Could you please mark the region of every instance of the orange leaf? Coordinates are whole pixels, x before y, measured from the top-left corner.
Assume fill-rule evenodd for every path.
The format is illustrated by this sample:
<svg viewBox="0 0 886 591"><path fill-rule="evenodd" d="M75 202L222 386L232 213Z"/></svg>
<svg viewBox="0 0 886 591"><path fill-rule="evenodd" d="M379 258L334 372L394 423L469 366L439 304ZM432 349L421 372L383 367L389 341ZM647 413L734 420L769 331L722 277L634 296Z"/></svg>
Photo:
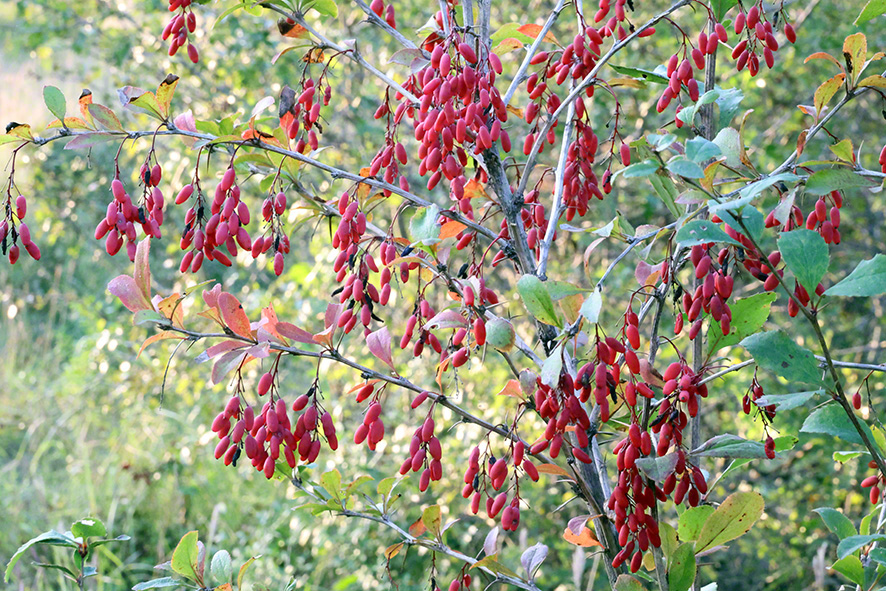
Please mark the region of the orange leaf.
<svg viewBox="0 0 886 591"><path fill-rule="evenodd" d="M137 359L139 357L146 347L161 340L173 339L178 340L183 340L186 338L173 331L163 331L147 338L142 344L137 355Z"/></svg>
<svg viewBox="0 0 886 591"><path fill-rule="evenodd" d="M523 398L522 391L519 380L515 379L510 379L505 385L502 389L497 395L502 396L509 396L521 399Z"/></svg>
<svg viewBox="0 0 886 591"><path fill-rule="evenodd" d="M252 334L250 322L238 299L228 292L222 292L218 297L218 305L221 317L225 325L237 335L247 338L252 338Z"/></svg>
<svg viewBox="0 0 886 591"><path fill-rule="evenodd" d="M289 38L303 38L309 36L307 29L301 25L296 23L290 23L285 19L280 19L277 24L280 34Z"/></svg>
<svg viewBox="0 0 886 591"><path fill-rule="evenodd" d="M540 473L562 476L572 478L572 476L566 470L559 466L555 464L541 464L536 467Z"/></svg>
<svg viewBox="0 0 886 591"><path fill-rule="evenodd" d="M93 103L92 94L89 89L84 89L81 95L78 100L80 110L83 117L88 124L92 124L93 120L92 116L88 110L88 105Z"/></svg>
<svg viewBox="0 0 886 591"><path fill-rule="evenodd" d="M531 23L523 25L517 29L519 32L532 38L536 39L542 30L542 27ZM559 43L552 33L548 31L543 39L545 41L557 44L559 45Z"/></svg>
<svg viewBox="0 0 886 591"><path fill-rule="evenodd" d="M425 533L427 530L421 518L419 519L409 526L408 532L415 537L418 537Z"/></svg>
<svg viewBox="0 0 886 591"><path fill-rule="evenodd" d="M448 221L442 225L439 238L442 240L455 236L467 227L463 223L455 221Z"/></svg>
<svg viewBox="0 0 886 591"><path fill-rule="evenodd" d="M591 530L586 525L580 534L576 535L568 528L565 529L563 537L566 541L577 546L584 547L603 546L596 538Z"/></svg>
<svg viewBox="0 0 886 591"><path fill-rule="evenodd" d="M471 199L481 199L479 198L490 200L489 196L482 185L475 179L470 179L464 188L464 197Z"/></svg>

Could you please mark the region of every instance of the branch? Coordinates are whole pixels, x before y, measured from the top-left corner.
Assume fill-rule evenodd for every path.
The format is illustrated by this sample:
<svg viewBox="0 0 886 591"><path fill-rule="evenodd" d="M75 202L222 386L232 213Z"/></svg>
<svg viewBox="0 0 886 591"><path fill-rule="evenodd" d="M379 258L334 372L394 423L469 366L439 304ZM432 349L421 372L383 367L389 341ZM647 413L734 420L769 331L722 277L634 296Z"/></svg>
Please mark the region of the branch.
<svg viewBox="0 0 886 591"><path fill-rule="evenodd" d="M642 25L638 26L633 33L613 45L611 49L599 59L593 69L582 79L562 102L560 106L549 117L544 127L539 133L526 162L521 181L516 191L516 195L522 195L525 190L531 171L534 166L541 148L548 132L553 126L565 109L567 109L584 90L596 82L597 75L604 65L619 51L636 39L642 31L654 25L680 8L689 4L693 0L678 0L673 6L658 14Z"/></svg>
<svg viewBox="0 0 886 591"><path fill-rule="evenodd" d="M41 146L56 140L82 135L104 134L117 136L127 139L136 139L148 136L184 136L221 144L239 145L245 147L252 147L286 156L328 173L333 179L344 179L368 185L400 196L417 207L430 207L431 202L395 185L369 177L363 177L357 174L331 166L297 152L255 139L217 142L218 137L210 134L177 129L171 121L166 123L168 130L150 131L111 132L103 131L79 131L61 130L55 135L45 138L35 137L32 143ZM503 248L508 248L510 243L480 224L454 211L446 210L440 212L441 216L461 223L493 242L497 242Z"/></svg>
<svg viewBox="0 0 886 591"><path fill-rule="evenodd" d="M392 27L383 19L374 13L366 3L362 0L353 0L356 5L360 7L367 16L370 22L382 29L398 41L403 46L410 49L417 49L417 46L396 29ZM429 57L426 51L421 50L425 57Z"/></svg>
<svg viewBox="0 0 886 591"><path fill-rule="evenodd" d="M566 123L561 144L559 159L555 175L555 186L553 202L547 227L540 250L538 266L535 273L543 282L546 278L546 273L548 258L560 216L564 208L563 195L565 188L564 176L568 158L569 147L572 134L574 128L575 102L571 101L567 109Z"/></svg>
<svg viewBox="0 0 886 591"><path fill-rule="evenodd" d="M506 106L509 105L512 98L521 83L527 78L525 74L528 69L530 62L538 50L546 35L556 21L568 0L559 0L556 6L548 17L541 30L528 50L526 55L518 70L515 74L502 100Z"/></svg>
<svg viewBox="0 0 886 591"><path fill-rule="evenodd" d="M302 16L296 13L288 13L284 10L272 5L267 5L272 9L293 19L319 40L325 46L346 55L350 59L361 66L384 82L390 87L395 89L414 105L418 105L420 101L416 96L368 62L359 52L356 48L356 42L353 48L344 47L330 40L308 25Z"/></svg>
<svg viewBox="0 0 886 591"><path fill-rule="evenodd" d="M353 510L343 507L337 513L344 516L363 519L381 524L394 531L400 536L407 545L423 547L435 552L441 553L472 566L480 561L453 549L439 541L415 537L392 521L387 514L376 515ZM532 582L494 572L480 565L480 570L494 578L493 583L498 582L505 583L521 589L525 589L529 591L539 591L538 587ZM298 479L292 479L292 484L317 502L326 503L328 499L325 499L315 492L307 489Z"/></svg>

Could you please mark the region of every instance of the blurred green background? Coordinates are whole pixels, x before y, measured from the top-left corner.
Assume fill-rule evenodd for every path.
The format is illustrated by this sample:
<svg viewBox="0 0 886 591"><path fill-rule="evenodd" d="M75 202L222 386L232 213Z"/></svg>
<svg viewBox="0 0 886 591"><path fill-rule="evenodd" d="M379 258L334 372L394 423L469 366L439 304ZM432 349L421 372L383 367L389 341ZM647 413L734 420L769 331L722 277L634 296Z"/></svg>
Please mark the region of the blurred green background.
<svg viewBox="0 0 886 591"><path fill-rule="evenodd" d="M0 264L0 511L5 516L0 555L3 564L21 542L49 528L63 529L86 514L102 518L111 533L132 535L130 542L103 547L94 559L102 575L89 583L96 589L125 589L152 576L152 566L166 560L182 534L196 528L211 551L228 548L237 563L260 553L248 579L258 588L340 590L390 588L382 552L397 537L368 523L293 510L304 501L282 482L269 482L243 464L235 470L213 460L214 436L207 427L227 398L224 385L208 386L208 366L193 363L202 346L182 347L171 361L172 346L161 343L135 356L148 331L131 325L129 315L105 290L109 279L132 270L124 254L110 259L91 235L105 208L115 146L103 145L90 152L64 151L59 143L21 153L16 181L30 199L29 223L44 256L38 265L25 257L15 266ZM66 93L70 113L82 87L91 88L95 101L117 108L116 88L129 84L151 89L170 71L182 77L172 106L177 114L191 108L198 120L239 112L248 115L256 101L298 80L302 65L293 51L272 67L270 58L293 42L279 36L271 13L255 17L238 11L210 30L210 25L230 1L196 7L201 65L167 57L159 36L167 17L165 2L32 0L0 3L0 112L5 121L29 122L39 134L51 117L42 105L42 86L51 83ZM754 488L766 498L767 512L750 533L703 562L701 582L717 581L721 590L838 589L841 580L823 567L834 560L834 543L812 508L836 506L856 521L871 509L857 482L868 473L858 459L838 465L831 455L848 444L802 433L798 445L778 461L754 463L719 482L714 497ZM785 2L799 33L798 43L778 51L776 70L754 80L720 62L719 86L743 90L751 157L761 171L774 167L792 151L797 132L808 123L795 105L811 104L814 88L833 74L824 61L802 62L812 51L838 52L863 1ZM253 312L272 302L281 318L309 328L320 326L327 295L335 288L326 226L308 223L296 229L285 275L276 279L265 261L239 261L231 270L208 264L196 277L177 274L177 239L156 243L151 256L157 292L164 293L207 279L218 280ZM538 581L545 589L603 589L606 581L593 556L568 544L560 537L570 517L583 513L568 487L544 475L541 483L522 489L533 510L524 512L518 533L507 535L502 560L517 570L522 549L541 540L552 548ZM396 472L418 418L404 392L389 393L385 410L389 436L378 454L349 442L362 410L346 393L360 377L324 363L321 388L335 410L343 444L336 455L324 450L314 475L336 466L348 479L364 473L379 479ZM379 146L380 126L371 117L381 93L377 82L349 63L335 63L330 74L335 93L328 109L322 160L349 169L365 166ZM461 467L470 447L483 434L443 413L437 414L445 451L446 479L419 495L415 478L403 483L399 522L411 524L425 505L440 501L448 518L461 518L447 535L451 545L474 554L493 523L467 514L460 492ZM846 299L828 308L824 316L835 354L844 361L882 362L885 345L884 298ZM886 243L886 205L879 194L848 193L843 211L843 243L832 251L832 269L844 273ZM761 426L739 412L750 375L732 375L715 383L704 412L704 433L730 432L759 439ZM484 416L500 421L514 411L514 400L495 396L509 376L500 360L490 355L485 364L474 361L456 396ZM830 129L838 139L850 136L870 168L886 138L882 99L869 96L852 104ZM622 183L587 215L585 226L603 226L620 210L633 225L669 222L668 214L646 186ZM581 262L589 234L573 234L561 241L549 276L591 286L621 247L613 240L591 254L587 275ZM399 77L404 73L388 60L397 47L362 20L362 12L341 1L339 18L319 25L334 40L357 38L364 53ZM658 89L618 90L632 139L668 123L671 116L654 114ZM8 588L39 590L70 588L58 575L29 565L54 556L44 547L21 561ZM165 186L174 191L189 179L194 157L178 139L159 141ZM401 589L427 589L430 557L414 550L393 559L390 569ZM665 32L648 40L613 63L652 69L674 51L674 38ZM494 6L494 28L508 22L542 22L550 3L520 0ZM619 269L608 284L606 317L612 327L635 283L631 261ZM420 27L437 3L395 3L399 27L407 33ZM285 385L293 397L307 389L315 369L308 361L288 360ZM325 199L334 199L346 187L307 171L304 181ZM796 434L809 408L779 414L774 424L781 434ZM883 376L874 377L864 412L873 420L883 404ZM772 325L788 325L801 341L809 337L800 323L789 323L783 297L773 306ZM146 139L123 151L123 170L134 173L149 147ZM882 18L863 26L871 50L886 49ZM510 298L513 276L503 269L492 276L496 289ZM262 195L255 177L242 185L256 212ZM174 236L184 213L170 207L164 233ZM427 369L412 361L407 370L417 383L432 383ZM703 15L684 11L677 19L697 32ZM806 149L810 158L827 155L827 141L819 139ZM457 571L446 561L438 561L441 586ZM791 391L760 372L768 393ZM148 126L144 118L126 114L124 127ZM357 358L365 356L359 338L344 349ZM517 67L519 55L505 56L505 72ZM651 14L652 2L638 0L640 14ZM863 376L847 372L850 392ZM600 128L609 104L600 98ZM290 222L305 214L294 207ZM160 387L169 362L164 396ZM759 287L749 282L744 296ZM5 166L9 149L0 149Z"/></svg>

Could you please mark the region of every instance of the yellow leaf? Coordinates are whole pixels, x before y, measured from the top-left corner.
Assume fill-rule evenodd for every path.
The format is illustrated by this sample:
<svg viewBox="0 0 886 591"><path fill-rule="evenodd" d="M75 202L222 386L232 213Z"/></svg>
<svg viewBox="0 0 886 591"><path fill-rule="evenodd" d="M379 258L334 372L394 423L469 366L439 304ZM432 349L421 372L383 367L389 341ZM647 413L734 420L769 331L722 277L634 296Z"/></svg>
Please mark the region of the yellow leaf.
<svg viewBox="0 0 886 591"><path fill-rule="evenodd" d="M867 51L867 43L865 35L859 32L849 36L845 39L843 47L843 55L849 67L853 83L857 80L866 63L865 63Z"/></svg>
<svg viewBox="0 0 886 591"><path fill-rule="evenodd" d="M183 308L180 303L185 297L179 293L175 293L160 301L157 305L158 310L163 316L172 321L175 326L183 327Z"/></svg>
<svg viewBox="0 0 886 591"><path fill-rule="evenodd" d="M831 62L840 68L840 70L845 72L843 65L835 58L829 54L822 52L816 52L807 57L804 61L805 64L814 59L824 59Z"/></svg>
<svg viewBox="0 0 886 591"><path fill-rule="evenodd" d="M593 532L586 526L584 526L580 534L576 535L567 527L564 532L563 537L566 541L577 546L584 547L603 546L596 538Z"/></svg>
<svg viewBox="0 0 886 591"><path fill-rule="evenodd" d="M823 107L828 103L840 87L845 79L845 74L841 73L822 83L815 92L814 97L814 105L816 112L816 119L821 116Z"/></svg>
<svg viewBox="0 0 886 591"><path fill-rule="evenodd" d="M634 78L626 77L620 77L618 78L610 79L608 82L609 86L614 87L618 87L620 86L637 89L642 88L644 85L642 81Z"/></svg>
<svg viewBox="0 0 886 591"><path fill-rule="evenodd" d="M525 119L524 109L516 107L509 104L506 108L508 112L514 115L522 120Z"/></svg>
<svg viewBox="0 0 886 591"><path fill-rule="evenodd" d="M215 591L232 591L233 589L231 583L226 583L224 584L219 586L215 588Z"/></svg>
<svg viewBox="0 0 886 591"><path fill-rule="evenodd" d="M871 75L873 76L868 76L858 82L858 87L865 87L886 88L886 77L879 75Z"/></svg>
<svg viewBox="0 0 886 591"><path fill-rule="evenodd" d="M389 546L384 552L385 559L389 561L395 557L400 552L403 547L405 543L401 542L396 544Z"/></svg>

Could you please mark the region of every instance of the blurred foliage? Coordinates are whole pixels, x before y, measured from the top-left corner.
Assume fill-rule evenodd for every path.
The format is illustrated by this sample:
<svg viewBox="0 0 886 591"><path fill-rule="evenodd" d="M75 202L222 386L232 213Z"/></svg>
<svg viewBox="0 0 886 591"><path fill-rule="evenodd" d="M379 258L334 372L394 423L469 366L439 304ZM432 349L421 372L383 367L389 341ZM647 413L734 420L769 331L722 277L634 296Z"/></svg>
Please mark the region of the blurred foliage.
<svg viewBox="0 0 886 591"><path fill-rule="evenodd" d="M237 563L261 553L249 580L270 588L347 590L389 588L382 550L397 538L368 522L307 514L290 486L271 482L243 466L229 470L211 458L215 439L207 427L226 399L225 387L206 385L208 367L193 363L200 347L157 345L134 357L147 331L129 324L129 315L106 292L107 280L131 268L123 255L110 260L92 237L95 222L103 215L115 147L102 145L89 154L53 147L26 151L16 183L28 193L43 261L0 266L0 508L7 517L0 557L9 557L22 540L89 514L101 517L111 532L132 535L132 541L104 547L94 558L102 575L94 584L99 589L124 589L152 576L151 566L168 559L181 534L196 528L211 551L228 548ZM254 103L302 75L296 51L271 66L271 57L292 42L277 35L273 12L257 18L238 12L208 29L227 2L198 7L201 65L167 57L158 36L167 17L163 2L34 0L0 3L0 43L4 84L0 99L4 116L39 126L50 119L39 99L43 83L61 87L71 104L82 86L93 89L97 102L116 105L116 88L129 84L151 89L170 71L182 76L174 104L177 113L191 108L198 119L250 112ZM837 589L837 575L816 576L815 560L831 563L835 542L811 509L835 505L856 521L870 509L857 483L866 473L862 459L836 465L830 454L846 445L826 437L801 434L798 447L772 462L756 462L719 481L713 498L751 488L763 493L768 509L751 533L703 561L701 581L717 580L721 590ZM743 89L751 156L760 171L772 168L788 155L805 119L795 105L810 104L815 87L831 74L820 61L803 64L804 56L819 50L837 52L863 2L822 1L785 3L801 34L797 45L780 50L775 71L753 80L721 64L718 85ZM327 224L312 222L298 228L285 275L276 279L264 262L239 261L231 270L207 265L198 277L181 277L175 268L176 239L167 240L151 259L160 293L210 278L221 282L253 311L272 302L281 318L306 326L317 324L333 284ZM385 414L391 436L377 455L347 443L361 409L344 395L360 378L333 365L291 359L286 365L286 387L294 393L304 391L318 370L324 395L335 401L344 444L337 455L324 452L314 474L336 466L347 478L366 473L378 479L396 472L418 418L403 392L389 392ZM579 581L580 590L606 586L594 556L575 549L559 537L570 517L584 512L568 487L549 476L523 491L533 510L524 512L519 532L507 538L502 562L516 566L521 549L541 540L553 548L539 578L547 589L573 589L574 564L599 573L596 581ZM373 77L338 59L329 70L334 91L323 141L323 160L351 170L364 166L379 144L379 126L370 116L381 93ZM474 554L492 523L466 514L460 494L461 467L470 445L483 434L443 413L446 479L421 495L413 478L404 483L399 522L412 523L425 505L438 501L460 521L447 535L453 547ZM883 362L884 298L842 300L825 310L826 325L836 356L847 361ZM886 242L886 206L880 196L848 194L843 211L843 243L832 251L832 270L846 270ZM703 412L705 433L733 432L751 439L762 437L761 427L739 411L750 376L739 372L717 382ZM515 408L510 398L494 396L508 378L507 367L491 356L482 365L474 360L455 397L499 422ZM582 260L590 235L576 233L561 241L549 275L590 286L621 248L617 242L604 243ZM594 206L584 225L599 228L621 210L633 226L667 221L667 212L645 187L622 182L607 200ZM830 129L837 138L851 137L867 159L885 141L881 99L868 97L853 103ZM359 10L342 1L338 18L318 25L334 40L355 38L377 64L386 65L395 46L363 21ZM670 122L654 113L655 88L617 91L628 121L638 121L633 137ZM391 571L402 590L426 588L430 557L414 550L392 560ZM647 40L614 62L652 68L673 52L674 39L665 33ZM603 326L613 326L635 282L629 261L608 282ZM176 138L160 143L167 187L181 186L194 160ZM549 3L524 0L494 6L493 23L542 21ZM58 575L29 567L35 555L23 559L15 574L15 588L39 590L66 588ZM415 30L424 23L428 6L404 2L396 7L401 30ZM774 424L782 434L797 434L808 408L781 413ZM333 200L343 188L310 171L305 178L317 195ZM811 337L799 323L788 322L783 296L773 307L772 323L786 326L801 339ZM135 171L148 146L145 140L123 149L122 170ZM862 26L871 48L886 48L882 19ZM882 375L871 380L870 419L884 405ZM514 276L503 270L492 278L496 289L509 295ZM421 363L411 362L408 373L418 384L433 380ZM768 394L791 391L760 372ZM820 138L806 149L810 157L828 152ZM170 209L166 231L172 234L181 213ZM259 203L258 178L242 186ZM345 351L362 359L362 344L355 338ZM697 31L703 14L680 14ZM516 68L520 55L506 55L505 70ZM455 572L446 561L437 561L443 578ZM862 376L846 371L851 392ZM743 358L738 348L725 361ZM653 2L637 1L642 12ZM716 474L725 466L705 466Z"/></svg>

